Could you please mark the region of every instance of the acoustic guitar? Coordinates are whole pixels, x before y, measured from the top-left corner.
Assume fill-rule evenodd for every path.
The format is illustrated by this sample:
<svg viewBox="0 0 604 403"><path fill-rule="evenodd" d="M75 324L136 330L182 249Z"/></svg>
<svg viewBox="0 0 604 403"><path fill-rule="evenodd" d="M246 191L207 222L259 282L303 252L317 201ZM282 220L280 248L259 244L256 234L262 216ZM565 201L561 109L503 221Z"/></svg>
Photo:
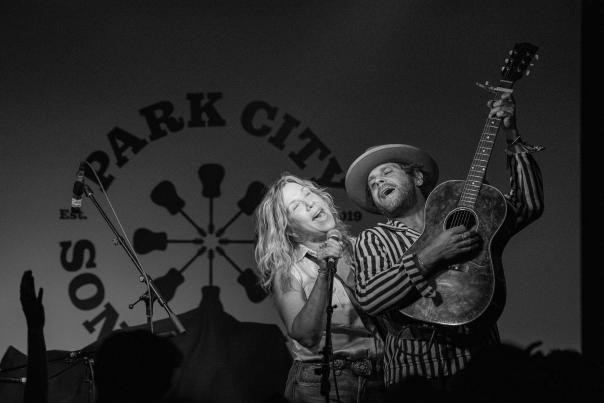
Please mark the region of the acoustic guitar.
<svg viewBox="0 0 604 403"><path fill-rule="evenodd" d="M428 196L425 207L425 226L421 235L408 251L410 253L421 250L428 241L443 231L459 225L464 225L468 229L473 229L480 235L482 242L479 250L461 258L455 263L437 272L429 281L436 291L435 297L420 297L399 311L408 317L433 324L454 326L467 324L479 319L497 320L505 304L505 283L501 260L505 239L499 235L499 231L506 217L507 205L503 194L496 188L484 183L485 173L502 119L488 116L466 179L446 181L436 187ZM502 68L502 77L497 88L478 84L499 95L503 92L512 92L512 88L516 81L529 73L528 67L536 56L537 47L528 43L518 43L510 52L505 64Z"/></svg>

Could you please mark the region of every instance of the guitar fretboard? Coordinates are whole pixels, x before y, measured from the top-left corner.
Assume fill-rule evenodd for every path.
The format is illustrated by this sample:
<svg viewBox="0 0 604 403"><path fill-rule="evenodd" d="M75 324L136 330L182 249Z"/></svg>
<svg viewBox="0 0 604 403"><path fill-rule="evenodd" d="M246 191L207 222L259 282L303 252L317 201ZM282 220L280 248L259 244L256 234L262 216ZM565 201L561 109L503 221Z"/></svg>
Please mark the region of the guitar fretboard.
<svg viewBox="0 0 604 403"><path fill-rule="evenodd" d="M486 173L488 165L496 139L497 134L502 123L502 119L495 117L488 117L484 126L481 137L462 191L459 202L459 206L473 208L479 195ZM513 87L513 82L505 80L500 80L500 88L509 90Z"/></svg>
<svg viewBox="0 0 604 403"><path fill-rule="evenodd" d="M494 118L488 118L485 125L467 177L464 186L460 199L459 205L465 207L473 208L477 199L485 177L486 171L501 122L500 118L492 117Z"/></svg>

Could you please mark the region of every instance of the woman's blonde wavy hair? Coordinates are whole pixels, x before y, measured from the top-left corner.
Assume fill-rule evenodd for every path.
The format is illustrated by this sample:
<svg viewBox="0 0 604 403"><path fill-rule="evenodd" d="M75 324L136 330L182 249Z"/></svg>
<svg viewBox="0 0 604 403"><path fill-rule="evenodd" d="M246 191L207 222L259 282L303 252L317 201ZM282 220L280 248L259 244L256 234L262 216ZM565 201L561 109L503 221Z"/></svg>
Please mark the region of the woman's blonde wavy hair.
<svg viewBox="0 0 604 403"><path fill-rule="evenodd" d="M273 282L277 273L281 274L281 287L285 292L291 288L291 274L290 269L292 265L296 248L298 244L290 226L288 210L283 202L282 191L285 185L289 183L295 183L308 188L312 192L316 194L326 201L335 220L335 228L341 232L345 247L344 252L351 256L352 252L352 245L348 229L341 219L332 197L327 191L311 181L302 179L286 172L270 186L256 211L256 231L257 241L255 249L255 257L257 265L256 273L260 279L261 284L266 291L271 292Z"/></svg>

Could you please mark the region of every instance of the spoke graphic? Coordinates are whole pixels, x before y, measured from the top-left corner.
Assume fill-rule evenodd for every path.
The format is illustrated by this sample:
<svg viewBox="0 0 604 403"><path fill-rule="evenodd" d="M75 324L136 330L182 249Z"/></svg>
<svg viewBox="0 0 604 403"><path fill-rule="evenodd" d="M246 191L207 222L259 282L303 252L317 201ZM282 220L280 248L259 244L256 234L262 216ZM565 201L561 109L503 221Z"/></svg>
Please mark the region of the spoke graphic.
<svg viewBox="0 0 604 403"><path fill-rule="evenodd" d="M247 296L250 301L258 303L268 296L259 283L252 269L248 268L243 269L230 258L223 247L230 244L243 244L254 245L256 239L234 239L222 237L231 224L243 215L252 216L266 192L266 186L260 182L254 180L249 184L245 193L237 203L238 209L225 224L215 231L214 218L214 200L221 197L221 186L226 173L222 165L216 164L205 164L200 166L197 173L201 183L202 189L201 196L209 200L209 217L207 230L203 228L193 221L184 211L185 201L179 196L173 183L167 180L162 181L155 186L151 193L151 199L155 204L168 210L171 215L180 214L192 225L200 236L188 239L178 239L170 238L166 232L158 231L153 231L147 228L140 228L136 230L133 237L134 248L137 253L146 254L155 251L165 251L169 244L188 244L201 245L195 254L179 269L172 267L163 275L154 280L157 288L168 302L173 298L179 286L185 282L184 272L200 257L207 252L208 266L208 278L209 286L213 286L214 278L215 255L219 253L238 273L237 282L244 287Z"/></svg>
<svg viewBox="0 0 604 403"><path fill-rule="evenodd" d="M214 254L214 250L212 249L210 249L208 253L209 269L209 285L212 286L213 284L213 268Z"/></svg>
<svg viewBox="0 0 604 403"><path fill-rule="evenodd" d="M213 199L221 196L220 186L224 177L224 168L218 164L204 164L199 168L198 173L199 178L202 184L202 196L209 199L210 207L210 213L208 230L209 234L214 232L213 209Z"/></svg>
<svg viewBox="0 0 604 403"><path fill-rule="evenodd" d="M133 238L133 245L136 252L140 254L145 254L155 250L161 251L166 250L168 243L180 243L199 244L203 244L204 240L199 238L188 240L168 239L166 232L154 232L145 228L140 228L135 231Z"/></svg>
<svg viewBox="0 0 604 403"><path fill-rule="evenodd" d="M220 238L222 239L219 239L219 244L224 244L222 245L231 244L254 244L255 242L255 240L233 240L224 238Z"/></svg>
<svg viewBox="0 0 604 403"><path fill-rule="evenodd" d="M249 216L251 216L257 207L259 205L267 190L266 186L260 182L254 181L249 186L243 198L239 200L237 204L240 210L222 227L217 231L216 235L220 237L229 226L243 213Z"/></svg>
<svg viewBox="0 0 604 403"><path fill-rule="evenodd" d="M183 274L186 269L198 258L204 254L207 249L205 246L199 248L195 255L179 269L170 268L166 274L153 280L158 290L167 302L171 301L175 294L176 290L185 280ZM147 294L144 294L137 302L146 298L148 299ZM131 310L135 303L130 305ZM154 295L153 297L154 301L156 299Z"/></svg>
<svg viewBox="0 0 604 403"><path fill-rule="evenodd" d="M153 202L167 209L172 216L179 212L185 219L193 225L201 236L206 236L206 232L189 217L183 210L185 204L184 200L179 197L172 182L166 181L162 181L152 190L151 197Z"/></svg>
<svg viewBox="0 0 604 403"><path fill-rule="evenodd" d="M217 253L227 260L239 273L237 280L244 288L249 299L253 302L257 303L262 301L267 295L266 291L261 286L256 276L250 268L243 270L230 258L219 245L216 249Z"/></svg>

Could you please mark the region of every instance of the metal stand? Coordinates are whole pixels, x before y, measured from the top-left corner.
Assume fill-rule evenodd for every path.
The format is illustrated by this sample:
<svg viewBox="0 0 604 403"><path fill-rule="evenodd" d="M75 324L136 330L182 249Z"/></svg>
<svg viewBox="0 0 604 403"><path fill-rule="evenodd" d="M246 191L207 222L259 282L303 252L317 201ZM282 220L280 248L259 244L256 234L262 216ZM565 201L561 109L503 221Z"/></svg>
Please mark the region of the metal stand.
<svg viewBox="0 0 604 403"><path fill-rule="evenodd" d="M25 384L27 380L27 378L25 377L10 377L0 376L0 383L14 383Z"/></svg>
<svg viewBox="0 0 604 403"><path fill-rule="evenodd" d="M96 402L95 376L94 373L94 359L90 357L84 357L84 362L86 366L87 370L87 378L86 382L88 382L88 403L92 403Z"/></svg>
<svg viewBox="0 0 604 403"><path fill-rule="evenodd" d="M73 368L80 363L84 365L86 372L85 378L83 382L88 385L87 390L87 402L92 403L96 402L96 386L94 367L95 364L94 357L96 350L92 350L88 349L69 352L65 356L56 358L49 362L58 361L63 361L70 366L64 369L63 369L56 373L49 376L49 379L54 378L64 372L66 372Z"/></svg>
<svg viewBox="0 0 604 403"><path fill-rule="evenodd" d="M331 331L331 327L333 308L332 303L335 268L332 270L328 270L328 298L326 310L325 344L322 350L323 358L321 368L321 381L320 392L325 398L325 402L329 403L330 399L330 388L331 386L329 380L331 366L330 364L333 357L333 353ZM336 395L338 395L337 384L336 382ZM334 384L336 381L334 373Z"/></svg>
<svg viewBox="0 0 604 403"><path fill-rule="evenodd" d="M152 306L155 298L167 313L179 334L185 333L185 329L181 322L171 309L154 284L150 276L149 277L140 264L134 253L124 239L119 233L111 221L100 206L89 186L84 183L84 194L91 200L114 234L117 242L121 245L139 272L142 278L147 284L148 291L138 300L146 298L147 309L146 310L147 321L151 333L153 333L153 319L152 321L153 310Z"/></svg>

